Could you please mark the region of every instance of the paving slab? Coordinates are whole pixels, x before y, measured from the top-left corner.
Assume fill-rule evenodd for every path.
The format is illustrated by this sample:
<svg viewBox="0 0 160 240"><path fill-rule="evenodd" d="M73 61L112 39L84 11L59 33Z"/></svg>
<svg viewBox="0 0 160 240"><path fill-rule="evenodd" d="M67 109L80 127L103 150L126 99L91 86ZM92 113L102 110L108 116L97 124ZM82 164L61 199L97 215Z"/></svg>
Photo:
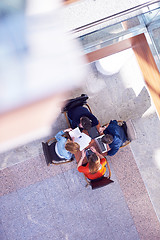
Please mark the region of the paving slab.
<svg viewBox="0 0 160 240"><path fill-rule="evenodd" d="M51 236L55 239L67 239L75 239L76 235L80 239L99 239L100 236L106 239L111 237L111 239L118 239L115 236L115 231L118 236L122 236L131 230L130 239L139 239L138 233L122 192L113 170L112 168L114 183L107 186L102 189L98 189L94 191L89 187L85 189L85 181L83 175L73 168L71 163L70 168L61 173L57 172L57 174L42 181L35 183L28 182L28 186L17 186L17 190L14 190L10 193L3 195L0 199L0 208L2 227L3 233L7 235L7 239L32 239L48 235L48 240ZM16 166L18 167L25 163L20 163ZM128 235L123 239L129 239ZM53 232L51 235L51 229Z"/></svg>

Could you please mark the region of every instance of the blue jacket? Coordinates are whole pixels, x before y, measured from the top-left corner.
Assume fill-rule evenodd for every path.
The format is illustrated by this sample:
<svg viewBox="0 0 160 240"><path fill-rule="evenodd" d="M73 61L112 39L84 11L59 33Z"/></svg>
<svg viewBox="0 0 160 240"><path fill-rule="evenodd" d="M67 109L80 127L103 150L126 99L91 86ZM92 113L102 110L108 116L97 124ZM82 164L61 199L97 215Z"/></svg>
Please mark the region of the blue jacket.
<svg viewBox="0 0 160 240"><path fill-rule="evenodd" d="M126 136L124 131L122 127L119 126L116 120L111 120L108 126L104 131L104 134L109 134L113 136L113 142L108 146L112 149L107 152L107 155L112 156L115 154L126 140Z"/></svg>
<svg viewBox="0 0 160 240"><path fill-rule="evenodd" d="M66 159L71 159L72 155L70 152L65 149L65 146L67 139L61 135L65 134L64 133L64 131L59 131L56 135L55 137L57 141L56 146L57 144L57 147L58 153Z"/></svg>
<svg viewBox="0 0 160 240"><path fill-rule="evenodd" d="M72 128L77 128L75 127L79 126L80 122L80 118L83 116L85 116L89 118L92 122L92 127L98 125L98 123L99 123L97 119L87 108L82 106L79 106L71 109L69 109L68 114L68 116L71 120L71 124Z"/></svg>

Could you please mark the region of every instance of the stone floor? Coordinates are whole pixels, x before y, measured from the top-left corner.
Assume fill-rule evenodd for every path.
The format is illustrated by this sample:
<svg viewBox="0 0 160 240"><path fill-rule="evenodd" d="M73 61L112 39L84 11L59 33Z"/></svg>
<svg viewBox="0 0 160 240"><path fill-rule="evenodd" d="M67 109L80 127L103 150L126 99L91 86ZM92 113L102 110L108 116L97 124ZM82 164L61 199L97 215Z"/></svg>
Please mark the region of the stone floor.
<svg viewBox="0 0 160 240"><path fill-rule="evenodd" d="M34 141L23 146L18 147L0 155L0 164L1 168L0 177L0 235L2 240L42 240L57 240L61 239L72 240L78 239L95 240L101 239L120 240L156 240L160 239L160 200L159 186L160 184L160 168L158 155L159 151L160 133L160 123L154 106L144 83L143 78L133 52L129 49L128 56L119 73L109 76L105 76L97 72L94 62L89 67L88 77L82 88L77 89L71 92L71 97L78 96L82 93L86 93L89 97L88 102L93 112L103 124L113 119L121 119L126 120L131 118L135 127L137 138L131 144L124 148L120 149L116 155L112 157L107 157L111 168L113 183L102 188L93 190L89 187L85 188L86 183L82 174L77 171L75 161L65 164L47 167L45 161L41 146L41 142L46 140L52 136L59 130L67 127L64 116L61 113L53 125L51 135Z"/></svg>

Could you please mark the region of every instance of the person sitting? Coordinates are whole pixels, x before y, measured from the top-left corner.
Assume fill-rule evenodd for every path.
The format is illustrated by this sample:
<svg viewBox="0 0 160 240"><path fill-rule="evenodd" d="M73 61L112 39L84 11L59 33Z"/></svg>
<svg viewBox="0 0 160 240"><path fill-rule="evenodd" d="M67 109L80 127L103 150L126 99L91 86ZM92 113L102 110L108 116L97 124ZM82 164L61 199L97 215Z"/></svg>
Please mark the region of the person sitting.
<svg viewBox="0 0 160 240"><path fill-rule="evenodd" d="M79 151L80 147L78 143L74 142L74 139L71 138L69 134L69 130L70 131L73 129L71 128L67 129L64 130L58 132L55 137L57 141L55 147L55 151L57 155L61 158L70 159L72 159L74 154L78 151Z"/></svg>
<svg viewBox="0 0 160 240"><path fill-rule="evenodd" d="M106 135L102 137L102 142L109 145L110 150L107 153L107 155L112 156L116 154L119 149L127 139L127 137L125 133L123 128L120 126L119 126L117 121L112 119L108 125L104 127L100 127L99 129L100 133L104 133Z"/></svg>
<svg viewBox="0 0 160 240"><path fill-rule="evenodd" d="M97 152L95 148L93 146L90 148L93 153L89 156L88 162L85 166L81 165L83 164L84 157L85 159L86 154L84 150L82 152L82 156L79 162L78 161L77 170L80 172L84 173L84 174L88 179L93 180L98 179L103 177L106 171L106 167L105 166L107 162L105 158L101 154Z"/></svg>
<svg viewBox="0 0 160 240"><path fill-rule="evenodd" d="M71 125L72 128L80 127L81 129L88 130L92 127L96 126L99 123L96 117L85 107L81 106L77 106L77 107L72 108L68 110L68 115Z"/></svg>

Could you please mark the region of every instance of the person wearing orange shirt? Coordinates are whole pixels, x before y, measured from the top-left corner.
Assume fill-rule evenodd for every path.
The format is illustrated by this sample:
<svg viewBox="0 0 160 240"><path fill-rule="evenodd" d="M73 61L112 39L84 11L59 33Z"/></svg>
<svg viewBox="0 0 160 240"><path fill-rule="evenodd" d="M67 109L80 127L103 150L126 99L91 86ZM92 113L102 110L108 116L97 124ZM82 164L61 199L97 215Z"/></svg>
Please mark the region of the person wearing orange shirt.
<svg viewBox="0 0 160 240"><path fill-rule="evenodd" d="M85 167L82 164L84 159L86 155L85 151L83 149L82 154L82 156L79 162L78 161L77 170L80 172L84 173L84 174L88 179L93 180L98 179L103 177L106 171L106 167L105 166L107 162L107 161L104 157L104 156L100 154L100 153L96 151L96 150L93 146L90 148L93 153L89 156L88 161L88 162Z"/></svg>

